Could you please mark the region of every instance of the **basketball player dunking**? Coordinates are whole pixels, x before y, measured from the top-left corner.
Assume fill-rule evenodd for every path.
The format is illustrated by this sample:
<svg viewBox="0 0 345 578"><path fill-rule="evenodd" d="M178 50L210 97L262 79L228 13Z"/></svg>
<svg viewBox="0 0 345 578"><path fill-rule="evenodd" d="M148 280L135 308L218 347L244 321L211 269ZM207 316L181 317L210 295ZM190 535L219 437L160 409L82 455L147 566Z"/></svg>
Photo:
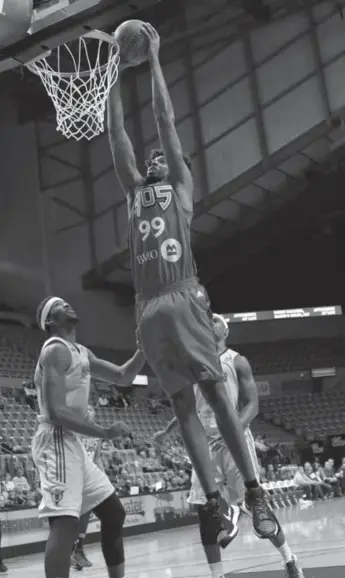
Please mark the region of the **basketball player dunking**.
<svg viewBox="0 0 345 578"><path fill-rule="evenodd" d="M257 477L259 480L259 465L257 460L254 440L249 427L251 422L258 413L258 400L257 389L250 365L246 358L234 351L227 348L226 341L228 334L228 326L224 318L215 314L213 316L215 333L218 344L218 351L225 378L225 385L229 401L238 411ZM230 505L229 516L233 523L238 519L244 499L245 491L242 477L220 435L214 413L201 394L199 388L195 385L196 400L197 410L209 438L209 446L215 475L221 495ZM200 534L212 578L226 578L222 566L220 549L214 531L204 516L205 496L194 470L192 476L192 485L188 501L197 506ZM298 565L296 557L292 554L280 524L277 519L278 535L269 538L273 545L279 552L282 558L288 578L303 578L303 572ZM177 421L175 417L163 431L157 432L152 439L157 443L162 441L177 425ZM228 505L222 503L227 514ZM235 523L234 538L238 530ZM250 512L244 508L245 513Z"/></svg>
<svg viewBox="0 0 345 578"><path fill-rule="evenodd" d="M87 455L81 436L86 436L101 439L110 439L129 432L128 426L120 421L105 429L88 419L87 412L91 376L112 384L129 385L143 366L144 358L139 351L127 363L120 367L99 359L86 348L76 342L76 327L78 320L76 313L62 298L49 297L38 306L37 321L40 328L47 333L48 338L43 345L35 372L35 384L37 389L39 412L39 426L32 443L32 455L40 476L42 499L39 509L39 517L48 517L50 528L45 554L45 578L68 578L73 545L77 537L80 515L92 510L100 520L102 549L110 578L124 578L124 552L122 538L122 528L125 517L125 512L108 478Z"/></svg>
<svg viewBox="0 0 345 578"><path fill-rule="evenodd" d="M137 168L133 148L124 127L124 119L119 80L110 93L108 112L108 127L115 168L128 202L129 220L129 243L132 273L136 292L136 314L139 338L143 352L170 398L174 412L178 419L184 443L207 498L206 513L211 522L217 523L218 541L223 548L232 540L219 509L219 494L213 473L206 435L196 412L193 385L195 381L215 413L219 429L246 482L246 501L253 514L253 522L257 533L266 538L277 533L277 524L265 501L263 493L258 484L240 420L227 398L209 310L209 301L205 290L199 283L190 243L190 226L193 215L193 183L189 159L184 157L175 126L173 109L159 60L160 36L150 24L144 24L142 30L147 39L153 91L153 109L162 148L151 152L146 177L142 177Z"/></svg>

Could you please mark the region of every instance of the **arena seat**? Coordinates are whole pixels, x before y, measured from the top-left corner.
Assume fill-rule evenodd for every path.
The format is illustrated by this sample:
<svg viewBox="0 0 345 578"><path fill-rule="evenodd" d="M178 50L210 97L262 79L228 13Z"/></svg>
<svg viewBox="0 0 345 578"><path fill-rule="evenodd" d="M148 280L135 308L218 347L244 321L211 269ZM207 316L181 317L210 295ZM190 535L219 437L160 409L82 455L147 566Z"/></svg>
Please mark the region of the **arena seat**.
<svg viewBox="0 0 345 578"><path fill-rule="evenodd" d="M327 433L340 434L345 432L345 391L337 391L336 396L333 391L328 393L324 392L320 394L302 394L293 399L289 396L264 400L260 401L260 414L266 422L281 426L286 431L295 433L299 436L304 437L311 441L316 438Z"/></svg>

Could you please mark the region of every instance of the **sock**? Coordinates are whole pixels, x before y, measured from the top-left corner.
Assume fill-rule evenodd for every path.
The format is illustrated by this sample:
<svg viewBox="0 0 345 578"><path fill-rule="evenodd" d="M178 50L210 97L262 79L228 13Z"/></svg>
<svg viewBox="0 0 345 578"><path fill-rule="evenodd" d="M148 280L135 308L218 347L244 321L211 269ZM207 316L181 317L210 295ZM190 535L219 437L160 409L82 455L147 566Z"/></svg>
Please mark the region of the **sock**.
<svg viewBox="0 0 345 578"><path fill-rule="evenodd" d="M293 555L287 542L285 542L282 546L278 547L277 548L282 558L285 565L293 559Z"/></svg>
<svg viewBox="0 0 345 578"><path fill-rule="evenodd" d="M210 564L209 566L212 578L224 578L224 574L222 562L218 562L216 563Z"/></svg>
<svg viewBox="0 0 345 578"><path fill-rule="evenodd" d="M206 494L206 497L209 502L212 499L217 499L217 501L220 497L220 495L219 491L214 491L216 492L213 492Z"/></svg>
<svg viewBox="0 0 345 578"><path fill-rule="evenodd" d="M85 536L86 535L79 535L79 536L76 542L75 543L75 548L76 550L80 550L83 549L83 544Z"/></svg>
<svg viewBox="0 0 345 578"><path fill-rule="evenodd" d="M124 578L125 574L125 567L124 563L121 564L117 566L107 568L109 578Z"/></svg>
<svg viewBox="0 0 345 578"><path fill-rule="evenodd" d="M253 481L245 482L245 486L247 490L249 490L254 489L259 487L258 481L256 480L251 480Z"/></svg>

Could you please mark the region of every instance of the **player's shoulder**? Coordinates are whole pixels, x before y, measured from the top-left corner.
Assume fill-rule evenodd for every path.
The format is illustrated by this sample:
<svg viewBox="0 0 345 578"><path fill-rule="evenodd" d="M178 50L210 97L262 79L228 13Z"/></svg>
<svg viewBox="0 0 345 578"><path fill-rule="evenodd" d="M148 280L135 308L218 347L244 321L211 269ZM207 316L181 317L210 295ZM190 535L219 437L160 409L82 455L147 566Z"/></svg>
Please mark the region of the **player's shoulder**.
<svg viewBox="0 0 345 578"><path fill-rule="evenodd" d="M247 358L243 355L238 353L237 354L234 359L234 366L237 372L238 371L243 371L247 372L249 369L251 372L251 367L249 362Z"/></svg>
<svg viewBox="0 0 345 578"><path fill-rule="evenodd" d="M239 353L237 351L230 349L232 348L227 348L221 355L220 357L222 361L228 362L233 361L239 356Z"/></svg>
<svg viewBox="0 0 345 578"><path fill-rule="evenodd" d="M41 366L58 365L70 365L71 361L71 352L69 348L66 344L61 341L57 340L52 340L43 347L41 352L39 361Z"/></svg>

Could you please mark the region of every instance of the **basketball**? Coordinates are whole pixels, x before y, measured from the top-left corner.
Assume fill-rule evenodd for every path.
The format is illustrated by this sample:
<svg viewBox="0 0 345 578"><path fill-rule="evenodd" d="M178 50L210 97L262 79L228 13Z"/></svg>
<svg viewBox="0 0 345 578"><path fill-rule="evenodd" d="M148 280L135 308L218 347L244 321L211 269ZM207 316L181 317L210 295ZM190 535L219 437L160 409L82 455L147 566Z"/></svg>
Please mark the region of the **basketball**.
<svg viewBox="0 0 345 578"><path fill-rule="evenodd" d="M129 20L122 23L116 30L114 36L116 41L119 45L120 49L120 55L121 63L130 66L136 66L146 61L148 49L146 37L142 34L141 29L144 23L142 20Z"/></svg>

